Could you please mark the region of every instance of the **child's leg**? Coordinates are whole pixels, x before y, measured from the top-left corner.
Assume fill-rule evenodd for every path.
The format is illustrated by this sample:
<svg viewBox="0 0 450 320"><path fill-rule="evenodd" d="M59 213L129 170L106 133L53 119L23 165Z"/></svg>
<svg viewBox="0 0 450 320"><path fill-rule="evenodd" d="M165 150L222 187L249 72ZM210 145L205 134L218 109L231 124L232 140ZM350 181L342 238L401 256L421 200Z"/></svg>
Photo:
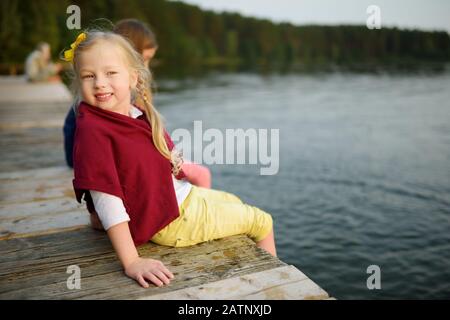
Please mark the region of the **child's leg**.
<svg viewBox="0 0 450 320"><path fill-rule="evenodd" d="M199 196L206 198L210 201L218 202L243 203L241 199L235 195L231 193L219 190L202 188L200 187L195 187L196 191L194 192Z"/></svg>
<svg viewBox="0 0 450 320"><path fill-rule="evenodd" d="M151 240L157 244L178 247L190 246L203 242L240 234L246 234L256 242L257 246L262 248L276 257L275 245L273 231L273 221L271 215L257 208L244 203L236 196L226 192L215 190L193 187L187 199L180 209L180 217L156 234Z"/></svg>
<svg viewBox="0 0 450 320"><path fill-rule="evenodd" d="M268 236L266 237L262 240L258 242L257 241L257 246L265 250L271 254L276 257L277 255L276 251L274 235L273 228L272 229Z"/></svg>
<svg viewBox="0 0 450 320"><path fill-rule="evenodd" d="M206 221L210 224L205 226L206 232L206 239L211 240L239 234L247 234L250 238L256 242L257 246L265 250L276 257L276 252L273 229L273 221L271 215L259 209L259 208L242 203L230 203L209 201L206 197L207 215Z"/></svg>
<svg viewBox="0 0 450 320"><path fill-rule="evenodd" d="M263 211L256 207L245 204L236 196L226 192L215 190L197 188L193 188L190 201L184 210L185 222L191 221L191 228L187 224L185 229L180 229L180 245L191 245L197 243L221 238L239 234L246 234L256 242L258 246L264 249L276 257L275 245L273 231L273 221L271 215ZM187 242L182 240L187 238Z"/></svg>

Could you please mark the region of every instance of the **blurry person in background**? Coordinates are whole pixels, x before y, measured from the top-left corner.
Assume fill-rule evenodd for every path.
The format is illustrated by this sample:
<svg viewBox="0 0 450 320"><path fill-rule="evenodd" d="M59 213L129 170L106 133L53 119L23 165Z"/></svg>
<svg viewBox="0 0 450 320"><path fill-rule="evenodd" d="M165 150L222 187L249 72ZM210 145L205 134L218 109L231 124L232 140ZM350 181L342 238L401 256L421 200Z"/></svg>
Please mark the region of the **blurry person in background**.
<svg viewBox="0 0 450 320"><path fill-rule="evenodd" d="M158 46L155 34L152 31L148 26L138 20L134 19L125 19L118 22L114 28L114 32L123 36L131 41L134 46L136 51L141 53L146 67L149 67L149 63L156 53Z"/></svg>
<svg viewBox="0 0 450 320"><path fill-rule="evenodd" d="M49 44L45 42L40 42L37 46L35 50L29 54L26 60L25 65L25 73L28 81L33 82L57 82L61 81L61 80L58 74L62 69L62 65L59 63L54 64L51 60L51 49Z"/></svg>

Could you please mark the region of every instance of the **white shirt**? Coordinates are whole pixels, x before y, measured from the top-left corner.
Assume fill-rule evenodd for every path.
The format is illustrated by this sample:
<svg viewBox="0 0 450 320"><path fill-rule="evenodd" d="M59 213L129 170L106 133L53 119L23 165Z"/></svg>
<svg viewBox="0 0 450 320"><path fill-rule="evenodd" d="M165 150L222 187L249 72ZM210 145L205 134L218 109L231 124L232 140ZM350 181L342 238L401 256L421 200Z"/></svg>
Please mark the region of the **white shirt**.
<svg viewBox="0 0 450 320"><path fill-rule="evenodd" d="M129 216L124 206L122 199L113 195L93 190L89 190L94 204L95 209L104 228L106 230L117 224L130 220ZM179 207L187 197L193 186L187 180L178 180L172 175L173 183L178 205ZM133 106L130 110L130 115L132 118L136 118L143 114L138 108Z"/></svg>

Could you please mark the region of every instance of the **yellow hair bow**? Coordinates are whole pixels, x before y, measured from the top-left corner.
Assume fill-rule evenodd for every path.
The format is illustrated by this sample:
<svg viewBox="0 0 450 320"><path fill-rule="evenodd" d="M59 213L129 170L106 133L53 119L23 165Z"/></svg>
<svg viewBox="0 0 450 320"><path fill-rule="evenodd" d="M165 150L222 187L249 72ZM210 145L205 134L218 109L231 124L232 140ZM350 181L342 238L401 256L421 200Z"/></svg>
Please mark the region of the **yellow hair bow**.
<svg viewBox="0 0 450 320"><path fill-rule="evenodd" d="M83 32L79 34L74 42L70 45L71 47L72 48L65 51L64 52L64 60L70 62L72 62L74 58L74 52L81 42L85 40L87 36L86 33Z"/></svg>

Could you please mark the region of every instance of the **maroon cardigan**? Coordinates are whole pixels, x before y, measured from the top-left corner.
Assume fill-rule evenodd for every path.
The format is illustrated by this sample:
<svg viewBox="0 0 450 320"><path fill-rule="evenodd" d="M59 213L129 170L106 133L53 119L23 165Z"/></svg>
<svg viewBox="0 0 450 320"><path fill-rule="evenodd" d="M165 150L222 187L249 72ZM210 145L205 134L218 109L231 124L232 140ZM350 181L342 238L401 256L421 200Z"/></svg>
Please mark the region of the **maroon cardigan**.
<svg viewBox="0 0 450 320"><path fill-rule="evenodd" d="M118 113L102 109L83 102L79 105L73 153L74 167L74 174L73 185L77 200L80 204L84 193L89 213L94 213L95 209L90 194L87 190L94 190L114 195L122 199L125 207L130 218L129 225L134 244L138 246L148 241L159 231L179 216L179 211L172 179L172 164L156 148L151 137L151 127L145 115L145 110L141 110L144 114L135 119ZM174 145L169 135L165 132L166 141L170 151ZM180 179L185 177L183 171L176 177Z"/></svg>

